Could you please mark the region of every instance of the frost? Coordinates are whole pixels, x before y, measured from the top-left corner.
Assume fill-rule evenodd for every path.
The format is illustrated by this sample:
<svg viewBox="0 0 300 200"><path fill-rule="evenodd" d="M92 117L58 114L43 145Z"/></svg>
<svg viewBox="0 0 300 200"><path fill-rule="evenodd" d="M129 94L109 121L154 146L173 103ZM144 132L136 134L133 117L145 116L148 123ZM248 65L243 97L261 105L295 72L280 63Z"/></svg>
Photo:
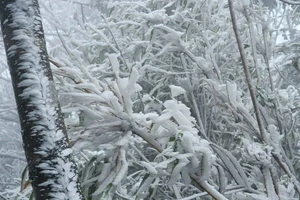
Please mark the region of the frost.
<svg viewBox="0 0 300 200"><path fill-rule="evenodd" d="M234 83L227 82L226 87L227 85L227 90L229 101L235 108L237 104L237 85Z"/></svg>
<svg viewBox="0 0 300 200"><path fill-rule="evenodd" d="M164 22L166 17L168 17L165 14L165 10L163 9L161 10L157 10L147 14L142 13L144 14L140 15L145 19L152 23L157 24L163 23Z"/></svg>
<svg viewBox="0 0 300 200"><path fill-rule="evenodd" d="M175 184L175 183L180 176L180 173L183 167L185 167L189 162L190 161L186 158L181 158L183 159L179 159L179 161L175 166L172 171L171 177L168 183L168 184L172 185Z"/></svg>
<svg viewBox="0 0 300 200"><path fill-rule="evenodd" d="M279 153L280 151L281 146L281 142L283 138L283 136L277 131L277 127L275 125L271 124L268 126L268 130L270 135L271 144L274 149L275 153Z"/></svg>
<svg viewBox="0 0 300 200"><path fill-rule="evenodd" d="M116 73L116 75L119 71L119 63L117 59L117 55L113 54L109 54L108 57L111 63L114 73Z"/></svg>
<svg viewBox="0 0 300 200"><path fill-rule="evenodd" d="M151 164L144 161L141 161L141 164L152 174L158 174L158 172L155 168L155 166L154 168Z"/></svg>
<svg viewBox="0 0 300 200"><path fill-rule="evenodd" d="M62 156L70 156L68 155L72 154L73 150L69 148L62 151Z"/></svg>
<svg viewBox="0 0 300 200"><path fill-rule="evenodd" d="M171 91L172 97L176 97L180 95L185 93L186 92L182 87L173 85L168 86L170 87Z"/></svg>

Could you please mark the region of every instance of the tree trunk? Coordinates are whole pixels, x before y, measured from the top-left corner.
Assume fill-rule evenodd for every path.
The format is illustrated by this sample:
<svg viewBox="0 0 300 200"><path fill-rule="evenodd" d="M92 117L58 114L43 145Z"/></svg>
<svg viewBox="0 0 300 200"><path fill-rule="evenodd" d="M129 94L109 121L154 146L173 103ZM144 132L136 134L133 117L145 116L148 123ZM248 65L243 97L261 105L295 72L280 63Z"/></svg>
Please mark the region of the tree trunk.
<svg viewBox="0 0 300 200"><path fill-rule="evenodd" d="M29 175L33 188L35 199L40 200L50 199L63 200L67 199L72 200L82 199L76 166L72 158L72 152L69 146L65 127L55 88L52 74L50 69L40 14L37 0L2 0L0 3L0 12L1 26L4 40L8 63L10 70L21 125L24 147L29 169Z"/></svg>

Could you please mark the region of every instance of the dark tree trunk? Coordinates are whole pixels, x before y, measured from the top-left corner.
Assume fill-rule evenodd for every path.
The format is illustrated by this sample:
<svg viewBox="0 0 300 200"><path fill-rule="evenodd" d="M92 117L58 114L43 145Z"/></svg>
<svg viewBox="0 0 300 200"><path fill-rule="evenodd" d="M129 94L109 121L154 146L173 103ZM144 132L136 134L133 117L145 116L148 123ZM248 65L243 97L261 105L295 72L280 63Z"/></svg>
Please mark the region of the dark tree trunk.
<svg viewBox="0 0 300 200"><path fill-rule="evenodd" d="M76 166L72 158L72 152L69 146L65 127L60 107L58 102L52 74L49 65L41 19L37 0L0 0L0 12L1 26L4 40L8 63L10 70L22 131L22 135L26 157L28 163L30 180L31 180L35 197L37 200L54 199L58 200L63 199L75 200L82 199Z"/></svg>

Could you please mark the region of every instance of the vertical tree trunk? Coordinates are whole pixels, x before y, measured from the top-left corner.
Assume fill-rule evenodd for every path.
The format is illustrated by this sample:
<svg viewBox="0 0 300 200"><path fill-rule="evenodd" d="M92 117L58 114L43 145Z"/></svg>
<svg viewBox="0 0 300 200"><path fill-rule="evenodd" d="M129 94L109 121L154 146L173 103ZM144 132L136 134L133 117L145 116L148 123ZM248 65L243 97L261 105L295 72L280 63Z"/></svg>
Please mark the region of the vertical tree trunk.
<svg viewBox="0 0 300 200"><path fill-rule="evenodd" d="M29 175L32 182L35 198L38 200L53 199L60 200L73 200L82 199L76 166L72 158L72 152L68 145L68 141L61 110L59 105L51 71L49 65L41 19L37 0L0 0L0 11L1 25L7 57L13 84L17 106L21 124L22 134L25 152L29 168Z"/></svg>

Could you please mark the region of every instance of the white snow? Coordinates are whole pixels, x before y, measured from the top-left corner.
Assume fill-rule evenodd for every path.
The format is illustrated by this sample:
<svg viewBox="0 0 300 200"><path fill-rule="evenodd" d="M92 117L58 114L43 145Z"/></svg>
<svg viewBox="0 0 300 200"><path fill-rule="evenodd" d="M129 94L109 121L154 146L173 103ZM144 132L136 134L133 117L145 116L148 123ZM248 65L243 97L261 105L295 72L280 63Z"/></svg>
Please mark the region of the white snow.
<svg viewBox="0 0 300 200"><path fill-rule="evenodd" d="M144 161L141 161L141 163L148 171L149 172L152 174L156 174L154 175L158 174L158 171L155 169L156 168L149 163Z"/></svg>
<svg viewBox="0 0 300 200"><path fill-rule="evenodd" d="M176 97L182 94L185 94L186 91L181 87L179 86L171 85L169 86L171 90L172 97Z"/></svg>

